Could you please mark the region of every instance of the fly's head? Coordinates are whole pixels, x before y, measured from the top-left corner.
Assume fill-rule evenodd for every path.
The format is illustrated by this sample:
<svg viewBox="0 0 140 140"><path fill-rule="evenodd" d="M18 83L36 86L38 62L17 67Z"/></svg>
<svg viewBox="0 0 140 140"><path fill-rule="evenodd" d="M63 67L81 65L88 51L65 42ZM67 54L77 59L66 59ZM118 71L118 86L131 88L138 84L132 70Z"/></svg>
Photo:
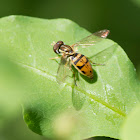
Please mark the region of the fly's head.
<svg viewBox="0 0 140 140"><path fill-rule="evenodd" d="M65 44L64 43L63 41L58 41L53 47L53 49L56 54L60 54L61 52L60 51L60 47Z"/></svg>
<svg viewBox="0 0 140 140"><path fill-rule="evenodd" d="M72 48L73 47L68 46L70 45L65 45L63 41L58 41L53 47L54 52L57 54L62 55L63 54L68 55L72 55L74 52Z"/></svg>

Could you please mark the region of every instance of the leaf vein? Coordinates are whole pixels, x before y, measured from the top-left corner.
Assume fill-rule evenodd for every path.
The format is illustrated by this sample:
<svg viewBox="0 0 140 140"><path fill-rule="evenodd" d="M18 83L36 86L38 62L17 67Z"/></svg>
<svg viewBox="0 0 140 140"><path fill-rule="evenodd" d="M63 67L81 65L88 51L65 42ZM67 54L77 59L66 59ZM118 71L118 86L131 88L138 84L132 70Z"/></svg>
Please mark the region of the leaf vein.
<svg viewBox="0 0 140 140"><path fill-rule="evenodd" d="M126 116L126 114L117 108L116 108L112 106L106 102L100 99L94 95L89 94L89 93L82 89L77 87L75 87L75 88L86 95L90 98L100 103L113 111L122 116ZM35 68L32 66L27 65L20 62L16 62L16 63L25 68L27 68L35 72L41 76L42 76L48 79L56 82L56 80L55 76L51 75L52 74L47 74L46 71L45 71ZM71 85L67 83L68 86L72 86Z"/></svg>

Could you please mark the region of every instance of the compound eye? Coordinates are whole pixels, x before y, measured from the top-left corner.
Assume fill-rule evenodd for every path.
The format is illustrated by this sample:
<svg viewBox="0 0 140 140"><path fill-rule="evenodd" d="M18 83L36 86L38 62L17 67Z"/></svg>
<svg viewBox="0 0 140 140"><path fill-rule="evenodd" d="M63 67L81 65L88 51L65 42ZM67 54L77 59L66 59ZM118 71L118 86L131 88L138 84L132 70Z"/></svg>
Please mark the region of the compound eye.
<svg viewBox="0 0 140 140"><path fill-rule="evenodd" d="M62 41L58 41L56 44L64 45L64 42Z"/></svg>
<svg viewBox="0 0 140 140"><path fill-rule="evenodd" d="M63 45L64 45L63 41L58 41L53 47L54 52L57 54L61 53L59 51L59 50L62 44Z"/></svg>

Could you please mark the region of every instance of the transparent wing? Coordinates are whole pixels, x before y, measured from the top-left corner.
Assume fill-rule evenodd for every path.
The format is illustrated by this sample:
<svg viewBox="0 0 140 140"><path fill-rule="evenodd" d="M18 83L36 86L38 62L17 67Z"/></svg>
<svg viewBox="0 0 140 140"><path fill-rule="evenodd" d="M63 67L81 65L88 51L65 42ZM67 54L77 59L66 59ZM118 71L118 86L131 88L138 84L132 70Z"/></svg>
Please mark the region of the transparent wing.
<svg viewBox="0 0 140 140"><path fill-rule="evenodd" d="M82 82L83 80L80 75L80 77L79 78L79 74L77 70L75 68L74 72L75 70L76 78L76 86L73 78L72 91L72 101L73 105L76 110L80 110L82 107L84 103L85 99L85 95L78 90L78 89L82 89L84 87L84 83ZM72 76L72 73L70 69L70 61L67 61L65 58L61 57L61 59L57 73L56 79L59 84L61 84L67 81L67 79L69 83L69 81L68 77L70 77Z"/></svg>
<svg viewBox="0 0 140 140"><path fill-rule="evenodd" d="M102 30L101 30L97 32L93 33L94 35L102 38L105 38L109 35L110 31L106 29Z"/></svg>
<svg viewBox="0 0 140 140"><path fill-rule="evenodd" d="M85 101L86 96L84 96L86 95L79 90L82 89L80 90L84 89L85 91L85 85L83 80L81 76L80 77L78 71L76 71L76 86L74 83L74 86L72 88L72 101L73 105L76 110L80 110L82 107Z"/></svg>
<svg viewBox="0 0 140 140"><path fill-rule="evenodd" d="M76 85L73 86L72 91L72 98L73 106L74 106L76 110L80 110L84 104L86 98L85 94L80 91L83 89L86 90L85 88L86 88L82 77L81 76L80 77L78 72L77 71L78 75L78 78L76 77L77 78L76 81ZM93 63L106 64L107 61L110 60L113 55L117 49L117 46L115 45L112 46L107 48L98 53L97 54L90 57L89 58ZM81 90L79 90L80 88Z"/></svg>
<svg viewBox="0 0 140 140"><path fill-rule="evenodd" d="M65 58L61 57L61 59L58 69L56 79L59 84L61 84L65 82L68 77L71 77L72 74L70 68L70 61L67 61Z"/></svg>
<svg viewBox="0 0 140 140"><path fill-rule="evenodd" d="M79 47L80 46L84 48L87 47L95 45L99 42L103 40L103 39L107 37L110 31L106 29L99 31L92 34L84 38L76 43L70 46L73 47L77 47L78 46Z"/></svg>
<svg viewBox="0 0 140 140"><path fill-rule="evenodd" d="M111 60L111 58L117 49L117 46L115 45L112 46L107 48L92 56L88 57L93 63L97 63L98 65L98 63L102 64L106 64L104 63L107 62L110 58Z"/></svg>

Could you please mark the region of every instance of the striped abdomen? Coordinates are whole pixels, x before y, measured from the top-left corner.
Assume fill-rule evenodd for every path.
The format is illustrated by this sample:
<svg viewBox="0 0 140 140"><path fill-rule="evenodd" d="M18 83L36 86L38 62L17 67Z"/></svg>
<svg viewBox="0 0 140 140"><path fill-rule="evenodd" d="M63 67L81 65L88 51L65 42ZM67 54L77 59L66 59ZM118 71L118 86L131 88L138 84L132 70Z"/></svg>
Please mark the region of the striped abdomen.
<svg viewBox="0 0 140 140"><path fill-rule="evenodd" d="M78 53L76 53L72 56L71 57L71 61L74 67L82 74L92 79L93 77L93 71L92 67L90 63L86 57L86 56L83 55Z"/></svg>

